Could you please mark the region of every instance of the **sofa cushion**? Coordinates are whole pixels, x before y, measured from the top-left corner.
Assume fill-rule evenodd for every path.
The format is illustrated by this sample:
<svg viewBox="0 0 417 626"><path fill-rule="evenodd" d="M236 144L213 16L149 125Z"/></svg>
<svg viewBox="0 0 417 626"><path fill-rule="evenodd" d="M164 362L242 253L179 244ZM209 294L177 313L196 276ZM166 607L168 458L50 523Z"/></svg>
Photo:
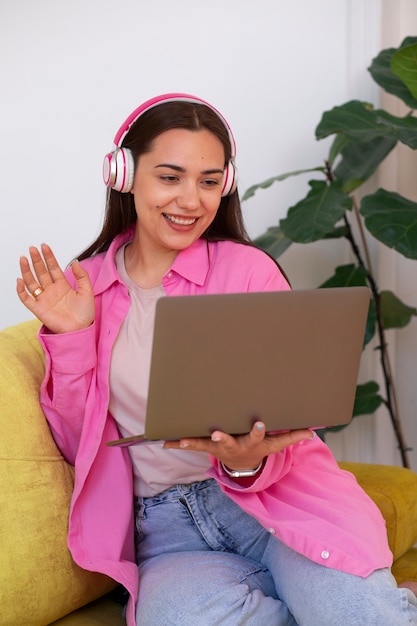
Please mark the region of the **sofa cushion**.
<svg viewBox="0 0 417 626"><path fill-rule="evenodd" d="M10 625L41 626L48 624L101 596L115 586L114 582L101 574L86 572L75 565L66 546L68 510L73 487L73 468L65 462L54 442L39 404L39 389L44 373L43 350L36 337L40 322L30 321L0 331L0 512L0 569L1 623Z"/></svg>
<svg viewBox="0 0 417 626"><path fill-rule="evenodd" d="M110 593L110 595L100 599L72 613L53 623L51 626L126 626L126 621L123 615L123 610L121 605L112 598Z"/></svg>
<svg viewBox="0 0 417 626"><path fill-rule="evenodd" d="M414 548L409 549L405 554L395 561L392 567L392 572L398 583L401 583L407 581L417 581L417 547L412 547Z"/></svg>
<svg viewBox="0 0 417 626"><path fill-rule="evenodd" d="M386 522L389 544L395 560L403 556L417 541L417 474L408 468L384 465L347 462L339 464L342 468L352 472L361 486L374 501L382 512Z"/></svg>

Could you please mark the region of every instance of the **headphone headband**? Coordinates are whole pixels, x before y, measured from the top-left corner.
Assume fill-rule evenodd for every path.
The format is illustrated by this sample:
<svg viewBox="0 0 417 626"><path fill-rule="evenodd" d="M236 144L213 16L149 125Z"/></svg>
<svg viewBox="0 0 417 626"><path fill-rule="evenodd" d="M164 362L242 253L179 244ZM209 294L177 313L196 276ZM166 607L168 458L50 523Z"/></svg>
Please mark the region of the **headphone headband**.
<svg viewBox="0 0 417 626"><path fill-rule="evenodd" d="M187 102L197 104L203 104L215 112L227 130L229 138L231 150L231 157L235 159L236 153L236 144L230 127L223 115L213 106L202 99L188 94L180 93L170 93L158 96L148 100L135 109L124 122L117 132L114 138L114 146L121 147L123 140L136 120L145 112L159 105L169 102Z"/></svg>
<svg viewBox="0 0 417 626"><path fill-rule="evenodd" d="M212 105L198 97L182 93L168 93L149 99L134 110L125 121L116 133L114 140L114 150L105 156L103 164L103 175L104 181L107 186L124 193L132 189L134 174L134 159L130 150L121 146L122 142L132 126L142 114L159 105L169 102L186 102L205 105L215 113L223 124L227 131L229 139L231 152L231 158L226 167L223 184L222 196L232 194L236 187L236 174L234 164L236 153L236 144L230 127L223 115Z"/></svg>

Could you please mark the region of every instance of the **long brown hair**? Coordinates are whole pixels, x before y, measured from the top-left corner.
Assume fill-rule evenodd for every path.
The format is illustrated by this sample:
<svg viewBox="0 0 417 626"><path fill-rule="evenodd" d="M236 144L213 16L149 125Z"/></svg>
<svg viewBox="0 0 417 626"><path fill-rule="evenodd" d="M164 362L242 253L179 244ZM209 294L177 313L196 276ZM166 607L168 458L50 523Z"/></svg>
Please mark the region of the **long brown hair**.
<svg viewBox="0 0 417 626"><path fill-rule="evenodd" d="M133 124L123 141L122 146L130 149L136 165L141 155L152 150L152 142L162 133L168 130L178 128L194 131L205 129L214 134L221 142L224 148L225 156L225 167L231 157L231 148L229 135L224 124L214 111L203 104L178 101L173 101L160 104L142 114ZM94 242L85 249L77 258L81 260L107 250L115 237L129 228L137 219L133 195L129 193L122 193L110 188L107 193L105 213L102 230ZM203 235L208 241L225 240L231 240L248 244L250 240L244 225L238 192L234 191L231 195L222 198L215 218Z"/></svg>

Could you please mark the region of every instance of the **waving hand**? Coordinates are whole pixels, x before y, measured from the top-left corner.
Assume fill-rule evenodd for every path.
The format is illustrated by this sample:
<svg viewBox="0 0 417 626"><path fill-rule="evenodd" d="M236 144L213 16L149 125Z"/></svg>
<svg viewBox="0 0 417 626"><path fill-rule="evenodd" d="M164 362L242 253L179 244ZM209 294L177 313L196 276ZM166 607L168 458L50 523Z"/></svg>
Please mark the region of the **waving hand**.
<svg viewBox="0 0 417 626"><path fill-rule="evenodd" d="M35 247L29 248L30 260L23 255L20 259L21 278L18 278L16 288L19 299L51 332L56 333L70 332L88 327L93 321L95 312L93 291L88 274L76 260L72 263L71 268L78 285L74 290L66 278L49 245L43 244L40 251Z"/></svg>

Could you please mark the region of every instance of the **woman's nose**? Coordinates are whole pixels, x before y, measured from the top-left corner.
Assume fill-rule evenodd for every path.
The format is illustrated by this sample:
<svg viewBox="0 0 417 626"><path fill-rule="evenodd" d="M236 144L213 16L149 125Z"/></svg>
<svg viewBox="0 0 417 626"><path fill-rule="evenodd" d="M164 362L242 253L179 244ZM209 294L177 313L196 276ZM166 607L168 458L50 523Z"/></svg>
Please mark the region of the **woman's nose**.
<svg viewBox="0 0 417 626"><path fill-rule="evenodd" d="M194 210L198 207L200 202L198 185L194 182L190 181L183 185L177 198L177 202L179 207L189 210Z"/></svg>

